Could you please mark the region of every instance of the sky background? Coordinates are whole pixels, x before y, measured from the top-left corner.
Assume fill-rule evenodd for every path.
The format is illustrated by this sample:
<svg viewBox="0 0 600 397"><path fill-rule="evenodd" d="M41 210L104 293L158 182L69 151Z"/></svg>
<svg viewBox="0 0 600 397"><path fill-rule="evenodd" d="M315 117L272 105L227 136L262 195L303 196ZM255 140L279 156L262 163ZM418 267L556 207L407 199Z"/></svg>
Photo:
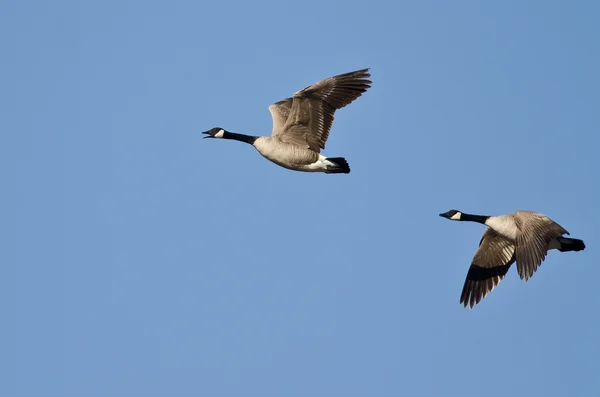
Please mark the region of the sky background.
<svg viewBox="0 0 600 397"><path fill-rule="evenodd" d="M446 396L597 395L600 319L598 310L600 166L598 128L600 121L600 3L592 1L449 1L130 1L7 1L0 4L0 177L2 182L0 242L0 396L287 396ZM269 135L272 127L268 106L321 79L370 66L373 88L351 105L338 111L324 155L347 157L353 172L348 175L306 174L283 169L262 158L251 146L236 142L201 139L201 132L216 126L251 135ZM552 252L528 284L512 268L504 281L472 311L459 305L460 290L484 229L476 224L448 222L437 214L452 209L491 216L526 209L545 213L587 244L586 251L575 253Z"/></svg>

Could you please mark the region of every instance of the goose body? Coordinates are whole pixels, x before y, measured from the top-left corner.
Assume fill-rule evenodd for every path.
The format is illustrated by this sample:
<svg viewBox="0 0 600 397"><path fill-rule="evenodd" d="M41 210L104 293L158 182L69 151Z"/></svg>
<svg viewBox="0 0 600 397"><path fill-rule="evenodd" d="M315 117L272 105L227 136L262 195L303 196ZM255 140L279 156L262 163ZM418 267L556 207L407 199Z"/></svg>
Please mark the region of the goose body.
<svg viewBox="0 0 600 397"><path fill-rule="evenodd" d="M333 161L329 160L324 156L316 152L309 149L304 149L295 145L284 142L276 138L265 136L257 138L253 145L260 154L267 159L278 165L291 170L310 172L328 172L328 167L335 168L338 164Z"/></svg>
<svg viewBox="0 0 600 397"><path fill-rule="evenodd" d="M520 210L511 214L496 216L487 216L467 214L456 210L452 210L439 215L451 220L478 222L488 226L483 235L468 272L461 296L460 303L472 307L479 302L493 290L504 277L512 264L516 262L519 276L526 281L532 276L544 260L549 250L556 249L563 252L584 250L585 245L582 240L565 237L570 234L562 226L544 215L536 212Z"/></svg>
<svg viewBox="0 0 600 397"><path fill-rule="evenodd" d="M278 165L291 170L307 172L342 173L350 173L350 167L343 157L326 157L320 154L320 150L324 149L334 118L335 111L351 103L370 87L371 81L367 79L370 75L366 69L328 78L295 93L293 97L284 99L269 106L273 121L273 128L271 136L254 136L230 132L218 127L205 132L207 138L218 138L236 140L250 144L265 158Z"/></svg>

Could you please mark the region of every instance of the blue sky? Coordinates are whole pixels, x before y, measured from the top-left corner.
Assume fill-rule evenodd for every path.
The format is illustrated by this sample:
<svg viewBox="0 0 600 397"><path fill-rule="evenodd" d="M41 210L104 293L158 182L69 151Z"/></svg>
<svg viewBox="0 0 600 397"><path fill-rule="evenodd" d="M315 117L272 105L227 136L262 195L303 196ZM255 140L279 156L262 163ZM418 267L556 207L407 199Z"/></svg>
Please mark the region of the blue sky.
<svg viewBox="0 0 600 397"><path fill-rule="evenodd" d="M7 193L2 195L0 302L5 324L0 330L0 395L5 396L371 396L406 395L417 396L598 395L597 358L600 353L597 284L600 275L597 232L600 164L598 145L600 86L599 4L591 1L413 2L365 1L241 2L152 1L52 2L8 0L0 5L1 177ZM251 135L271 134L269 105L322 78L370 66L373 88L351 105L338 112L324 155L347 157L353 172L347 176L289 172L270 163L248 146L237 142L202 140L200 132L216 126ZM588 245L583 253L552 252L528 284L520 280L513 268L499 287L471 311L458 304L465 276L484 228L480 225L448 222L437 215L452 208L491 216L526 208L547 214Z"/></svg>

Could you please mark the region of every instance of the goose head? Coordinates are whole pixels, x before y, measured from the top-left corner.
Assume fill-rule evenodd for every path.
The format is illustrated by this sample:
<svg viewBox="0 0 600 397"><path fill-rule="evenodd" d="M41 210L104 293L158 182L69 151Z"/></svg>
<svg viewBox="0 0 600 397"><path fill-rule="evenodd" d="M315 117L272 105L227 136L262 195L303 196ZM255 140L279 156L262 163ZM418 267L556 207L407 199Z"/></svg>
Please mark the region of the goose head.
<svg viewBox="0 0 600 397"><path fill-rule="evenodd" d="M202 133L208 135L202 138L204 139L209 138L223 138L225 134L227 131L222 128L218 127L216 127L204 132Z"/></svg>
<svg viewBox="0 0 600 397"><path fill-rule="evenodd" d="M439 216L446 218L450 220L460 221L461 219L462 213L459 211L454 209L449 211L448 212L439 214Z"/></svg>

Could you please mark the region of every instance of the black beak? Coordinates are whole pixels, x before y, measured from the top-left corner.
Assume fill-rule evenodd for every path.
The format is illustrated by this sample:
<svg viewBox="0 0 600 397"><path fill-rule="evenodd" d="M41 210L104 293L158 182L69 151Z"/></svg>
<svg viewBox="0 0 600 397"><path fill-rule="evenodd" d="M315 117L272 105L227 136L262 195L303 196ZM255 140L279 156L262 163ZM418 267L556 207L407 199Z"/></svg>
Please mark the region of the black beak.
<svg viewBox="0 0 600 397"><path fill-rule="evenodd" d="M448 215L447 211L446 213L440 213L439 216L442 217L446 218L450 218Z"/></svg>
<svg viewBox="0 0 600 397"><path fill-rule="evenodd" d="M211 133L208 131L204 131L206 132L202 132L202 134L206 134L208 135L202 138L204 139L209 138L213 138L213 136L209 134Z"/></svg>

